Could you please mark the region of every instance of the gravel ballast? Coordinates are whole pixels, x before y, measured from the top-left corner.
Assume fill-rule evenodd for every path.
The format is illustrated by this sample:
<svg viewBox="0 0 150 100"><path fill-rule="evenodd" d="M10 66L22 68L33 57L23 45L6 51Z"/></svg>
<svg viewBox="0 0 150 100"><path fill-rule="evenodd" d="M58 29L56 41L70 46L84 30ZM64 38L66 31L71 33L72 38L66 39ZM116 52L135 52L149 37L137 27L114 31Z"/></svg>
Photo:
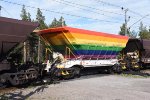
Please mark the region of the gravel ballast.
<svg viewBox="0 0 150 100"><path fill-rule="evenodd" d="M101 74L97 74L99 75L94 75L84 76L80 78L69 80L64 80L59 83L55 84L45 85L31 87L23 89L18 89L5 94L6 95L2 96L3 98L24 100L24 99L31 100L43 100L41 99L48 100L150 100L150 78L141 78L125 77L117 75Z"/></svg>

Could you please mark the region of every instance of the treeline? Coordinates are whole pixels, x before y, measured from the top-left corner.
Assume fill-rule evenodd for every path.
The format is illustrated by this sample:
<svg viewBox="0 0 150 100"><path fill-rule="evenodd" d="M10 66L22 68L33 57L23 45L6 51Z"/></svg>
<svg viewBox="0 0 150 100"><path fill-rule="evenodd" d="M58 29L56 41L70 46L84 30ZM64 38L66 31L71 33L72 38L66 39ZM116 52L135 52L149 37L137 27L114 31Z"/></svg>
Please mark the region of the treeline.
<svg viewBox="0 0 150 100"><path fill-rule="evenodd" d="M20 14L21 19L25 21L37 22L41 25L37 28L39 29L43 29L50 28L59 27L66 26L66 24L64 18L63 19L62 15L58 21L55 17L52 22L48 25L45 23L45 15L44 17L42 12L38 7L37 10L36 19L31 19L31 15L30 12L27 12L24 4L21 11L21 16Z"/></svg>
<svg viewBox="0 0 150 100"><path fill-rule="evenodd" d="M25 45L21 44L20 45L22 46L18 46L21 48L16 48L18 49L22 48L23 49L19 52L16 53L20 53L22 56L21 62L25 61L24 59L26 59L26 61L30 61L35 62L33 63L41 62L45 61L46 55L46 49L44 49L48 47L42 39L40 39L40 37L33 32L34 33L32 33L28 36L26 42L25 40ZM27 12L25 6L26 5L23 5L20 16L22 20L27 21L33 22L37 22L39 23L39 27L35 30L47 29L48 28L52 28L66 26L66 24L64 18L63 19L62 15L58 21L55 17L50 24L46 24L45 21L45 17L40 9L38 7L37 10L36 19L31 19L31 15L30 12ZM39 62L38 59L38 58L40 58ZM17 51L19 50L15 50ZM24 54L25 53L27 54Z"/></svg>
<svg viewBox="0 0 150 100"><path fill-rule="evenodd" d="M139 28L139 31L137 32L133 31L135 30L131 31L128 27L126 34L125 33L125 24L124 24L120 27L120 31L119 34L121 35L125 35L130 37L133 38L147 39L150 39L150 27L148 28L144 25L143 24L141 21Z"/></svg>

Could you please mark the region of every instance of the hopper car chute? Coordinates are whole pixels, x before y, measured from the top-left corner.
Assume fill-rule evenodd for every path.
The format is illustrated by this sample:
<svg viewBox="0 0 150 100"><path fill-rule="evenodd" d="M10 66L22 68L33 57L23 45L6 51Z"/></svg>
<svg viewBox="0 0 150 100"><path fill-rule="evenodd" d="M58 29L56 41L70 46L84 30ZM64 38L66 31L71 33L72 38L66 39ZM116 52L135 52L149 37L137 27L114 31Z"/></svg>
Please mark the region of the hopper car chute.
<svg viewBox="0 0 150 100"><path fill-rule="evenodd" d="M73 67L78 68L89 67L102 66L105 68L107 68L107 66L112 66L116 64L118 60L117 61L117 56L121 50L125 47L128 40L128 37L126 36L115 35L101 32L97 32L86 30L68 27L61 27L57 28L51 28L39 31L38 33L41 37L51 48L53 52L57 52L57 54L53 53L54 54L59 56L58 58L60 59L61 57L61 61L60 65L57 65L59 68L60 66L66 69L73 68Z"/></svg>
<svg viewBox="0 0 150 100"><path fill-rule="evenodd" d="M33 79L37 77L36 74L37 73L34 68L21 69L22 70L18 71L17 67L21 67L23 68L31 66L30 64L25 64L25 63L22 65L18 65L17 62L15 62L16 59L20 59L16 56L15 58L9 58L9 61L8 59L10 51L15 47L18 43L23 42L26 40L27 36L28 35L39 25L38 23L28 22L29 21L24 21L8 18L0 17L0 86L5 85L7 84L5 83L9 83L13 85L17 85L22 84L31 79Z"/></svg>

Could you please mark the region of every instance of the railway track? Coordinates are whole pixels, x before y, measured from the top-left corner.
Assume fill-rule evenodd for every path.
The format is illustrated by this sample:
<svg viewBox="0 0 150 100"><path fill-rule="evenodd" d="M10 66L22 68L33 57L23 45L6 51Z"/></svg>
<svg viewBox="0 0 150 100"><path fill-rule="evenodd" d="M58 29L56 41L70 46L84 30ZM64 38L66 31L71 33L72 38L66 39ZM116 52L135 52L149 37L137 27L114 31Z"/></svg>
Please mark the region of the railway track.
<svg viewBox="0 0 150 100"><path fill-rule="evenodd" d="M40 83L39 81L34 84L30 85L25 85L18 87L12 87L10 86L6 88L0 88L0 96L3 94L13 91L18 90L16 89L27 88L30 86L37 86L45 84L48 84L46 83ZM102 71L104 72L100 72L99 68L88 68L86 69L81 71L81 78L83 76L87 76L99 74L103 74L110 75L105 73L107 72ZM136 75L148 77L150 76L150 69L145 69L147 70L136 71L138 72L133 71L129 71L123 72L123 74L127 74ZM59 82L63 81L64 80L59 80ZM51 82L50 84L52 84Z"/></svg>

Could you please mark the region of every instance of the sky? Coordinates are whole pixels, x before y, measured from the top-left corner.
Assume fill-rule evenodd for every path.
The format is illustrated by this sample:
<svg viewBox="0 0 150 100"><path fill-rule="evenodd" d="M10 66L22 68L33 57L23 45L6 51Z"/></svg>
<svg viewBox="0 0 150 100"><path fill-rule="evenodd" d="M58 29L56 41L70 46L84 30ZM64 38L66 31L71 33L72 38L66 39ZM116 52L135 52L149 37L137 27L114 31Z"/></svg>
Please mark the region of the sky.
<svg viewBox="0 0 150 100"><path fill-rule="evenodd" d="M134 30L138 32L139 27L141 20L145 26L149 27L150 25L150 8L149 3L150 5L150 0L0 0L0 6L2 6L1 15L3 17L5 17L17 19L21 19L20 16L23 3L26 7L27 12L30 12L31 16L32 19L36 19L36 16L37 8L40 8L44 15L46 20L44 21L48 24L50 24L55 17L59 20L60 17L63 16L66 22L67 26L79 28L89 30L95 31L104 32L112 34L116 34L120 31L120 27L125 21L125 10L127 10L127 20L128 22L126 26L131 27L131 31ZM123 11L122 9L123 6Z"/></svg>

